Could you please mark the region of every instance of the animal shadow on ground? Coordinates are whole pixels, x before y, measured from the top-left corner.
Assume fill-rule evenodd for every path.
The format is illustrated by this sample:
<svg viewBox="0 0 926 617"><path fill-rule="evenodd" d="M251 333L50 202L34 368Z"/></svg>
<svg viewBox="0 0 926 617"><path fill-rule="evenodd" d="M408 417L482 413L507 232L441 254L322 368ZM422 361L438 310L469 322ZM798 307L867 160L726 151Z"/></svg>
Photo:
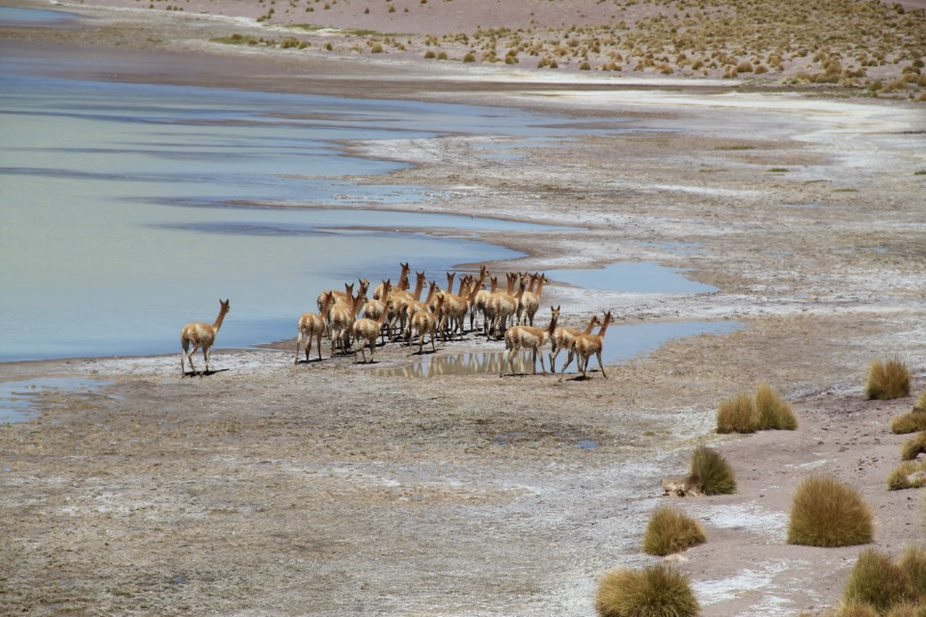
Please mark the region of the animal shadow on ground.
<svg viewBox="0 0 926 617"><path fill-rule="evenodd" d="M201 373L198 371L185 371L183 374L184 377L198 377L211 376L215 374L232 370L228 368L224 368L220 369L204 371Z"/></svg>

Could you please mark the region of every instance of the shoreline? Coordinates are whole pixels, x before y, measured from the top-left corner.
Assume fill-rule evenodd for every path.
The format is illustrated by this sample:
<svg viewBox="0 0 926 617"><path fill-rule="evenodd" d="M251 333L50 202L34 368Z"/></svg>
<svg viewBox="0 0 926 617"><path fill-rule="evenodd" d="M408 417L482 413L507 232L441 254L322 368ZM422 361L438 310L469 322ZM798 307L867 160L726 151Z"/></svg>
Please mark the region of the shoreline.
<svg viewBox="0 0 926 617"><path fill-rule="evenodd" d="M866 402L861 391L869 361L894 356L911 366L916 397L926 385L926 309L919 291L926 278L925 157L915 136L926 123L913 103L709 93L571 94L532 84L480 84L477 93L449 81L426 93L421 86L429 74L360 57L349 63L199 58L191 53L177 79L231 80L236 67L243 82L370 93L366 78L374 73L388 95L568 109L584 117L628 112L627 132L584 136L552 146L521 145L518 164L506 165L479 155L463 137L440 138L428 151L411 152L401 140L381 146L411 164L388 181L451 189L451 200L429 203L431 212L480 211L480 215L577 220L588 226L576 232L496 234L526 256L500 268L536 270L542 259L557 266L638 260L690 270L697 280L720 289L706 298L636 297L554 288L544 299L583 317L611 306L630 322L695 318L740 319L747 327L732 334L671 341L650 355L594 373L589 381L534 376L440 375L415 381L378 376L375 371L415 360L406 348L379 349L372 368L339 358L294 366L291 341L276 349L231 350L216 347L214 376L186 380L176 374L176 356L99 358L0 364L5 378L54 373L112 381L99 395L46 392L37 398L42 414L33 422L0 426L0 508L10 539L0 608L52 615L57 609L126 614L305 614L346 617L360 613L578 617L591 614L599 575L611 567L659 564L639 549L647 517L658 506L676 506L705 525L708 542L670 560L691 579L705 617L817 614L837 604L857 553L872 547L895 556L910 542L926 538L926 509L921 491L885 491L885 480L906 437L889 433L890 418L910 410L911 398ZM786 545L782 536L794 487L808 473L827 473L855 487L874 511L878 527L873 545L828 550ZM795 405L799 429L730 437L713 434L713 413L719 403L765 380ZM735 467L739 492L730 496L677 500L661 497L660 478L682 474L697 443L717 448ZM163 81L160 52L150 51L144 69ZM119 57L106 45L93 52L100 59Z"/></svg>

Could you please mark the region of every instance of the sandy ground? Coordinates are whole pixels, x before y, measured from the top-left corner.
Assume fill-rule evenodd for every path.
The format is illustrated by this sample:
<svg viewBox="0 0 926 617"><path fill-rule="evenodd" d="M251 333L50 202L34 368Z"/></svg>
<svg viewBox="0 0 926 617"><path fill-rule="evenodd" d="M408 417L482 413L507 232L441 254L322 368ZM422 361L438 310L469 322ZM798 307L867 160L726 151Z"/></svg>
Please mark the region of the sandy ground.
<svg viewBox="0 0 926 617"><path fill-rule="evenodd" d="M208 378L181 378L175 357L79 360L2 365L2 381L73 376L105 384L92 392L44 392L35 396L42 413L36 421L0 426L0 538L6 557L0 567L0 613L39 615L592 615L596 579L611 566L654 564L639 548L648 515L666 502L659 480L685 472L693 446L705 442L719 449L738 472L737 495L672 502L705 524L709 542L673 560L691 579L706 616L813 614L835 605L859 547L827 550L788 546L784 540L791 494L802 476L828 473L858 488L876 515L876 547L894 554L926 536L922 491L886 491L904 437L889 433L890 418L911 409L911 397L888 403L864 401L862 389L869 361L898 356L913 370L915 394L926 390L926 190L923 107L899 102L823 98L681 81L615 81L385 59L352 60L195 44L224 26L208 20L110 18L91 9L92 22L50 35L34 30L3 31L0 44L101 59L100 78L211 85L496 104L571 112L595 125L605 114L627 117L625 133L583 136L553 145L510 143L520 158L500 160L466 138L350 144L358 152L417 164L389 180L435 188L428 211L463 212L584 227L555 234L492 235L486 238L530 255L492 268L532 270L640 259L690 270L691 278L717 286L717 293L694 296L611 294L550 287L543 304L561 304L571 324L610 307L625 323L700 319L737 320L747 327L730 336L687 339L583 381L546 376L438 375L426 380L384 376L376 370L414 364L410 349L393 345L378 351L375 367L358 366L351 356L293 366L291 341L257 351L218 347ZM795 404L799 430L723 438L712 433L717 404L765 380ZM437 355L500 349L500 344L471 339L439 345ZM158 43L141 44L137 33L159 32L184 50L182 64Z"/></svg>

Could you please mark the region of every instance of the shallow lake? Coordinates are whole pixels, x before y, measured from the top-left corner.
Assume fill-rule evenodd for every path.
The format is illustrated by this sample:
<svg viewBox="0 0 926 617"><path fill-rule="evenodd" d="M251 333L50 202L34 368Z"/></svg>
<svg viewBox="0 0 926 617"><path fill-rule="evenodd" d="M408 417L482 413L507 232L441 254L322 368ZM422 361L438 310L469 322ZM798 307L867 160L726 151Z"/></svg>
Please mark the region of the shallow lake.
<svg viewBox="0 0 926 617"><path fill-rule="evenodd" d="M374 281L396 277L400 261L439 279L457 264L512 259L516 253L485 243L429 237L427 229L542 231L545 227L475 217L395 213L386 208L441 197L422 187L377 184L374 177L402 168L399 163L352 157L344 146L355 140L424 140L450 134L498 137L484 146L504 164L517 165L517 157L504 152L521 144L555 144L558 138L599 131L622 130L619 117L592 130L573 119L499 108L396 101L359 100L188 87L107 83L46 77L84 60L13 52L0 56L0 126L4 137L0 163L0 361L92 356L170 353L177 351L180 326L189 321L213 321L221 298L229 298L232 305L216 347L243 347L293 337L298 314L313 309L316 294L362 276ZM597 288L594 271L553 273L554 279ZM609 282L616 267L597 272L600 281Z"/></svg>

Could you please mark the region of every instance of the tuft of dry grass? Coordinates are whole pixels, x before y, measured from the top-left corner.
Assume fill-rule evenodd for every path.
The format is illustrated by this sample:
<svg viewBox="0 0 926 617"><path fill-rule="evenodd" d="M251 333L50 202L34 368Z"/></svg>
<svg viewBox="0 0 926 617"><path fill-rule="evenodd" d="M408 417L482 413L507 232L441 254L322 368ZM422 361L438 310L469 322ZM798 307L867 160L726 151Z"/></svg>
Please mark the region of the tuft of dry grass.
<svg viewBox="0 0 926 617"><path fill-rule="evenodd" d="M758 429L763 430L771 429L786 430L796 430L797 422L790 404L785 401L767 384L763 383L758 386L754 399L755 410L758 415Z"/></svg>
<svg viewBox="0 0 926 617"><path fill-rule="evenodd" d="M926 410L920 410L916 408L911 412L897 417L892 421L891 428L892 432L896 434L906 434L926 430Z"/></svg>
<svg viewBox="0 0 926 617"><path fill-rule="evenodd" d="M846 603L855 602L867 604L875 609L880 614L884 614L895 605L908 601L913 601L915 598L903 570L886 555L874 549L867 549L861 552L844 589L843 598Z"/></svg>
<svg viewBox="0 0 926 617"><path fill-rule="evenodd" d="M599 617L693 617L699 613L700 608L691 588L687 577L663 565L657 565L638 571L627 569L614 570L605 574L600 582L596 596L596 609Z"/></svg>
<svg viewBox="0 0 926 617"><path fill-rule="evenodd" d="M909 396L911 385L911 375L905 364L897 359L892 359L885 362L877 361L870 364L866 389L867 399L889 400Z"/></svg>
<svg viewBox="0 0 926 617"><path fill-rule="evenodd" d="M683 551L690 547L704 543L706 539L703 529L697 522L678 510L664 507L655 511L651 517L645 533L643 545L644 552L651 555L663 556Z"/></svg>
<svg viewBox="0 0 926 617"><path fill-rule="evenodd" d="M735 475L731 467L724 457L717 452L705 446L699 446L693 451L689 472L689 480L694 484L699 485L704 495L732 494L736 492L736 484Z"/></svg>
<svg viewBox="0 0 926 617"><path fill-rule="evenodd" d="M926 391L924 391L918 398L916 404L915 402L913 412L926 412Z"/></svg>
<svg viewBox="0 0 926 617"><path fill-rule="evenodd" d="M824 476L812 476L802 481L795 493L792 505L788 535L788 543L793 544L826 547L846 546L870 543L873 538L872 514L856 491L830 477Z"/></svg>
<svg viewBox="0 0 926 617"><path fill-rule="evenodd" d="M716 414L718 433L752 433L757 431L759 427L759 419L752 396L742 393L735 398L721 403Z"/></svg>
<svg viewBox="0 0 926 617"><path fill-rule="evenodd" d="M878 611L866 604L859 602L849 602L842 605L836 613L834 617L878 617Z"/></svg>
<svg viewBox="0 0 926 617"><path fill-rule="evenodd" d="M892 471L887 480L888 490L900 490L920 488L926 485L926 461L917 462L915 461L908 461L903 463Z"/></svg>
<svg viewBox="0 0 926 617"><path fill-rule="evenodd" d="M898 566L906 577L914 594L918 595L922 601L926 601L926 545L912 546L907 548L898 560Z"/></svg>
<svg viewBox="0 0 926 617"><path fill-rule="evenodd" d="M837 612L836 612L834 617L879 617L878 612L872 607L863 603L852 602L843 604Z"/></svg>
<svg viewBox="0 0 926 617"><path fill-rule="evenodd" d="M885 617L922 617L926 616L926 606L922 606L905 602L894 606L885 615Z"/></svg>
<svg viewBox="0 0 926 617"><path fill-rule="evenodd" d="M901 459L905 461L911 461L916 459L919 454L926 453L926 430L919 433L914 437L906 441L903 445L901 451Z"/></svg>

